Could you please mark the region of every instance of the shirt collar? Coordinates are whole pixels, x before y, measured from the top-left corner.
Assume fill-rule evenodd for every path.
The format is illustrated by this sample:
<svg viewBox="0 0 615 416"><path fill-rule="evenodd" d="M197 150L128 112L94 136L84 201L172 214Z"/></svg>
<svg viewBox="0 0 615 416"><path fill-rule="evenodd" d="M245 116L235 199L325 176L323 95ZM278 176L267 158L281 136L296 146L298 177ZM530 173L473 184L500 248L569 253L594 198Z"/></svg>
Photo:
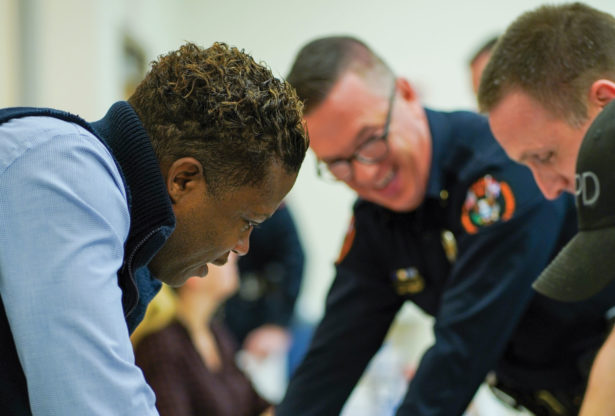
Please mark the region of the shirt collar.
<svg viewBox="0 0 615 416"><path fill-rule="evenodd" d="M444 187L445 155L452 150L450 148L450 143L452 135L451 125L443 113L437 112L429 109L425 109L426 114L431 135L432 147L432 157L428 182L426 189L426 198L440 198L440 193Z"/></svg>

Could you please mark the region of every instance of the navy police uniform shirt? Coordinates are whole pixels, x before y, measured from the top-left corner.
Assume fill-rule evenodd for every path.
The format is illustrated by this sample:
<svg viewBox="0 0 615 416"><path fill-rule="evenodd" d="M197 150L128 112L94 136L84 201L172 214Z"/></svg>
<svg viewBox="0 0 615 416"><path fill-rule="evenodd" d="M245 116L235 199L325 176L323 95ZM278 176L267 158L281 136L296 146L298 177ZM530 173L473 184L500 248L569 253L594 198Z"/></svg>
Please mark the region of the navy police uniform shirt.
<svg viewBox="0 0 615 416"><path fill-rule="evenodd" d="M545 201L527 168L511 161L493 138L485 117L467 112L444 113L427 110L433 145L433 158L425 200L414 212L398 213L360 199L355 205L353 221L337 264L337 273L327 298L325 312L306 357L291 380L286 396L276 411L276 415L337 415L369 361L379 348L395 316L405 301L411 301L434 318L435 343L425 353L397 411L397 415L461 415L490 370L494 370L498 378L522 389L574 390L585 382L578 368L579 359L599 347L607 330L604 315L615 296L614 285L589 301L572 304L553 301L534 292L530 285L554 255L577 230L573 199L566 194L555 201Z"/></svg>

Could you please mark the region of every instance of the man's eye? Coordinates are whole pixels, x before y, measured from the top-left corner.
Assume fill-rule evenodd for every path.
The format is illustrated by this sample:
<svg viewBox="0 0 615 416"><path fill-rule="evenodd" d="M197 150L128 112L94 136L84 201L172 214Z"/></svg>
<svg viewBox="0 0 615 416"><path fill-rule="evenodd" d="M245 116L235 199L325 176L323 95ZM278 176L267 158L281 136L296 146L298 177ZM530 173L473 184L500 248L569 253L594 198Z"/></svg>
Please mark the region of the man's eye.
<svg viewBox="0 0 615 416"><path fill-rule="evenodd" d="M244 232L246 232L257 227L258 225L259 224L250 221L246 221L246 224L242 227L241 231Z"/></svg>
<svg viewBox="0 0 615 416"><path fill-rule="evenodd" d="M547 152L548 153L537 155L535 157L536 161L540 163L548 163L553 158L554 154L555 153L551 151Z"/></svg>
<svg viewBox="0 0 615 416"><path fill-rule="evenodd" d="M363 148L368 147L384 139L385 137L385 131L378 131L380 132L375 132L366 138L358 147L359 148Z"/></svg>

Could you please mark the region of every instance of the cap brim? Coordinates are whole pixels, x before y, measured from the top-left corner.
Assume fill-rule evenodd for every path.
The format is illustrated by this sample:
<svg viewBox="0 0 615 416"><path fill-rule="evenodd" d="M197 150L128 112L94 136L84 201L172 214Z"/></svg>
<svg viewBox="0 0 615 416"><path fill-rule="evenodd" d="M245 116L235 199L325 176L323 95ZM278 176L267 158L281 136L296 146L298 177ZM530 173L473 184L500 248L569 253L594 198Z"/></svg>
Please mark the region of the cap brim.
<svg viewBox="0 0 615 416"><path fill-rule="evenodd" d="M601 290L615 277L615 227L592 230L581 231L564 247L533 284L534 289L540 293L556 300L565 301L578 301L587 299Z"/></svg>

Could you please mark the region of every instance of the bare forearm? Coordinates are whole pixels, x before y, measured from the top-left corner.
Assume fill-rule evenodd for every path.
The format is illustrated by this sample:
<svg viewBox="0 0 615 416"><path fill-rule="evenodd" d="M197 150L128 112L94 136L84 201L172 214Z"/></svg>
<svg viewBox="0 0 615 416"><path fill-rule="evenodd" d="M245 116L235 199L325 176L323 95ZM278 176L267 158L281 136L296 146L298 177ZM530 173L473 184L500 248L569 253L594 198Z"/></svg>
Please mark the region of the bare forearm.
<svg viewBox="0 0 615 416"><path fill-rule="evenodd" d="M581 409L580 416L592 416L615 415L615 401L612 394L615 390L615 331L612 331L610 335L598 354L594 362L590 376L588 385L583 404Z"/></svg>

